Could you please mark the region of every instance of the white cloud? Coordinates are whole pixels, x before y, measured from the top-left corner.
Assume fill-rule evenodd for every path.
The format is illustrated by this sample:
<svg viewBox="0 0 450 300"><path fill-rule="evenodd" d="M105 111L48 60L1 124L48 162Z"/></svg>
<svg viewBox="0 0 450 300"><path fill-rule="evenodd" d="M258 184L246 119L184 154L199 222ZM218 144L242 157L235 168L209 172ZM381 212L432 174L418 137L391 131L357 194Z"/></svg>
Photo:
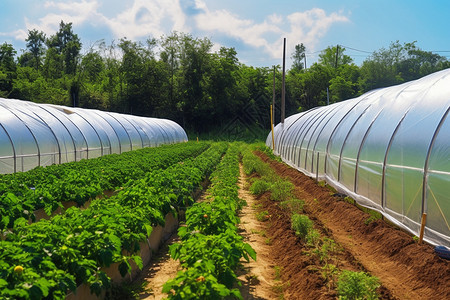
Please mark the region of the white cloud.
<svg viewBox="0 0 450 300"><path fill-rule="evenodd" d="M321 39L326 33L332 24L338 22L348 22L348 18L340 13L332 13L328 16L323 9L316 8L303 12L295 12L285 17L276 14L268 16L262 23L256 23L252 20L241 18L225 10L210 11L202 0L197 0L197 8L201 8L204 11L196 16L196 23L198 28L205 31L222 33L228 36L236 38L248 45L259 48L270 54L272 58L278 58L281 56L280 45L283 37L286 37L292 50L296 44L303 43L309 49L313 50Z"/></svg>
<svg viewBox="0 0 450 300"><path fill-rule="evenodd" d="M25 30L24 30L21 29L10 32L0 32L0 36L8 37L12 37L16 40L25 40L28 36L28 32Z"/></svg>
<svg viewBox="0 0 450 300"><path fill-rule="evenodd" d="M132 6L115 17L110 19L104 18L105 22L117 38L126 37L133 40L142 37L148 36L159 37L169 31L182 31L188 28L184 28L185 22L185 16L179 4L178 0L135 0ZM163 26L167 24L167 20L170 20L169 25Z"/></svg>
<svg viewBox="0 0 450 300"><path fill-rule="evenodd" d="M96 0L86 1L88 0L83 0L79 2L74 1L62 2L47 1L43 4L48 13L43 17L38 19L39 22L31 21L25 16L25 22L27 30L38 29L36 30L42 31L48 35L53 35L57 30L58 32L60 22L63 21L66 23L73 23L74 25L80 25L86 22L91 22L95 25L102 16L97 11L99 5Z"/></svg>
<svg viewBox="0 0 450 300"><path fill-rule="evenodd" d="M93 25L103 25L109 28L113 34L115 38L119 38L126 37L133 40L148 36L159 37L163 34L169 31L179 31L188 30L185 27L185 16L179 4L179 0L136 0L126 9L112 18L108 18L99 11L99 0L84 0L80 1L70 1L64 2L48 1L43 4L48 13L36 22L25 19L27 29L38 29L49 35L53 34L58 30L61 19L65 22L71 22L76 26L80 26L86 23ZM104 0L104 6L108 1Z"/></svg>

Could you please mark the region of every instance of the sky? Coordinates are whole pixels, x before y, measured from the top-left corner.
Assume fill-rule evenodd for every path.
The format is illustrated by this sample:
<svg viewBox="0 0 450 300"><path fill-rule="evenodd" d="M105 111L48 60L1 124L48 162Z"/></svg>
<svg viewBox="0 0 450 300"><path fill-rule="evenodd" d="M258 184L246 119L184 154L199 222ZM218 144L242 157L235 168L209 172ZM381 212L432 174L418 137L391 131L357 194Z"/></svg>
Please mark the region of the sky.
<svg viewBox="0 0 450 300"><path fill-rule="evenodd" d="M345 54L353 58L355 64L360 65L373 52L385 48L397 40L401 43L416 41L416 46L426 51L431 51L450 58L450 34L448 22L450 11L450 1L446 0L314 0L148 0L0 0L0 43L6 42L12 44L19 54L25 49L28 30L36 29L44 32L48 37L56 33L62 20L73 25L73 31L80 37L84 52L102 39L108 44L123 38L138 41L170 35L174 31L186 33L199 38L208 37L214 44L213 51L217 51L220 47L235 48L240 62L250 66L261 67L270 67L274 65L282 65L283 45L283 38L286 38L286 62L289 67L295 45L302 43L306 46L307 66L317 61L319 52L330 46L339 45L346 48Z"/></svg>

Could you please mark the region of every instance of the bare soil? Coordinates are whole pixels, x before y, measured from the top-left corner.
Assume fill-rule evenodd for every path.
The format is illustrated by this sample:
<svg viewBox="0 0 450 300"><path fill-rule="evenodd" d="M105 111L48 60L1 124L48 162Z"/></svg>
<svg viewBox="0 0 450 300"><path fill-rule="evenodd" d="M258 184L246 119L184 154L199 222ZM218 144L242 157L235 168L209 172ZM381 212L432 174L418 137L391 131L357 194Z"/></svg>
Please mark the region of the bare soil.
<svg viewBox="0 0 450 300"><path fill-rule="evenodd" d="M312 179L285 164L270 159L264 153L256 152L258 156L267 163L280 175L289 179L295 186L295 195L306 202L304 209L320 231L335 240L343 249L339 269L364 270L379 278L382 286L379 290L383 299L450 299L450 262L435 255L432 245L415 243L411 235L381 220L366 222L370 216L353 205L330 193L329 189L320 186ZM295 236L290 228L289 217L285 216L277 204L265 197L261 199L271 215L276 216L273 220L268 232L274 237L272 256L276 263L283 267L282 278L285 283L284 290L285 299L336 299L336 294L328 289L324 280L313 266L317 263L311 256L301 255L304 248Z"/></svg>
<svg viewBox="0 0 450 300"><path fill-rule="evenodd" d="M158 253L152 259L150 265L143 269L139 277L136 281L139 282L146 282L147 284L145 290L141 293L139 298L148 300L161 299L167 298L167 294L162 294L162 288L165 283L176 276L177 272L181 270L180 262L172 259L169 254L168 249L170 245L180 241L176 233L174 233L162 246Z"/></svg>
<svg viewBox="0 0 450 300"><path fill-rule="evenodd" d="M255 197L246 189L246 178L241 164L240 168L239 189L239 198L248 202L239 213L240 221L239 227L241 236L243 236L246 243L250 244L257 254L256 261L251 260L247 263L243 258L241 261L243 267L239 272L239 279L241 283L240 291L244 299L276 299L278 295L275 291L279 283L275 279L275 265L271 255L270 238L267 236L265 224L257 220L256 215L258 211L258 202Z"/></svg>

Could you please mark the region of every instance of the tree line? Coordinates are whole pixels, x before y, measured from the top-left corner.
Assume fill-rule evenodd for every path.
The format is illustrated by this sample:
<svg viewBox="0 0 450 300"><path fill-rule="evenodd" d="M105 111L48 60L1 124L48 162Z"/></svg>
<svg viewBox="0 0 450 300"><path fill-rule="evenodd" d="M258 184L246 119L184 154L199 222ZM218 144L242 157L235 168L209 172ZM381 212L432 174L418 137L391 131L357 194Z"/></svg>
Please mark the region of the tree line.
<svg viewBox="0 0 450 300"><path fill-rule="evenodd" d="M203 132L224 126L244 112L254 116L250 118L256 125L268 128L268 108L272 101L273 72L276 78L276 99L280 100L282 75L280 66L270 67L254 67L240 63L235 48L221 47L219 51L212 52L213 43L207 38L198 38L188 34L175 32L157 39L151 38L143 42L135 42L124 38L110 44L100 41L93 45L82 55L82 41L73 31L72 24L61 21L58 32L48 37L39 30L29 30L25 49L19 53L12 45L5 42L0 47L0 97L98 109L145 116L169 118L179 123L192 132ZM345 48L341 46L330 46L321 52L317 63L305 68L306 49L303 44L296 45L292 58L292 67L286 72L286 116L321 105L332 103L356 97L372 89L398 84L450 67L450 61L445 57L418 48L414 42L402 44L396 40L388 49L383 48L374 52L359 66L355 65L351 57L345 54Z"/></svg>

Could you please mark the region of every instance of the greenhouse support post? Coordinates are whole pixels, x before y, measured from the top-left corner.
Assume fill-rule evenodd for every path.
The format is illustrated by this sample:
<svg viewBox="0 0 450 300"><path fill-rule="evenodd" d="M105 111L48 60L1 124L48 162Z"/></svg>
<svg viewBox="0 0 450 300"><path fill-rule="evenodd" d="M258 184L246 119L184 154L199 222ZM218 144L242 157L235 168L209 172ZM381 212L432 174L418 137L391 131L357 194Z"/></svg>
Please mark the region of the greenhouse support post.
<svg viewBox="0 0 450 300"><path fill-rule="evenodd" d="M285 63L286 45L286 38L284 38L283 43L283 62L282 77L282 81L281 108L281 123L285 124L284 123L285 119Z"/></svg>
<svg viewBox="0 0 450 300"><path fill-rule="evenodd" d="M423 240L425 226L426 222L427 214L425 213L422 214L421 223L419 239L418 243L421 244Z"/></svg>
<svg viewBox="0 0 450 300"><path fill-rule="evenodd" d="M317 158L316 173L316 182L320 181L318 180L319 176L319 152L317 152Z"/></svg>
<svg viewBox="0 0 450 300"><path fill-rule="evenodd" d="M270 115L271 125L272 139L272 143L273 151L275 151L274 133L273 118L273 113L272 104L270 107Z"/></svg>

